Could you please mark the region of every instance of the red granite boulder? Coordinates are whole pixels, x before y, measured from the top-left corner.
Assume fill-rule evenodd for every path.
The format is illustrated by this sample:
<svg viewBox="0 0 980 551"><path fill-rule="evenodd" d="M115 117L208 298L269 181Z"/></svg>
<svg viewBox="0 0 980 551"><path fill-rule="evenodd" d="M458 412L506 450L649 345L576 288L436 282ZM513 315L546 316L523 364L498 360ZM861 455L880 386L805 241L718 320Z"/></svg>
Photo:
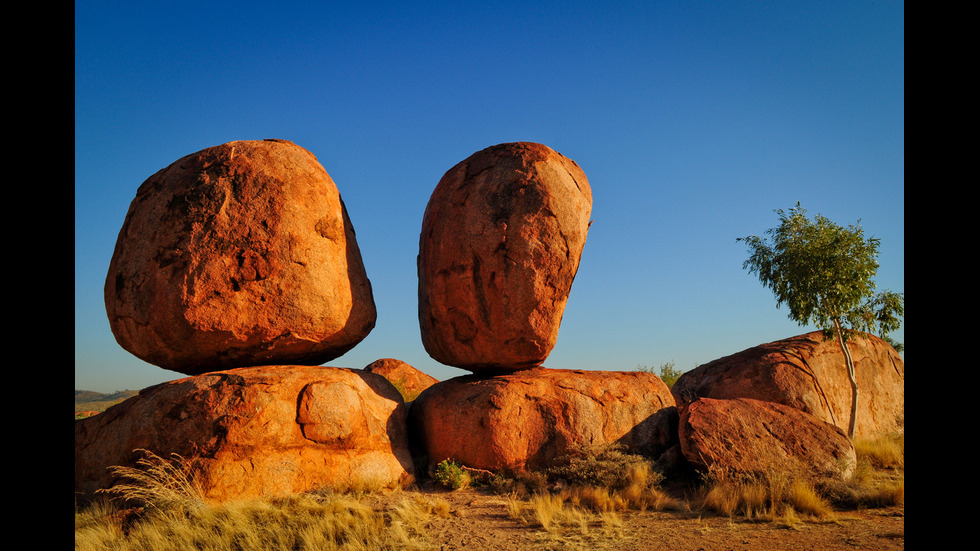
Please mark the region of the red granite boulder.
<svg viewBox="0 0 980 551"><path fill-rule="evenodd" d="M342 355L362 340L373 328L377 317L371 287L363 265L351 222L336 185L316 158L308 151L286 140L234 141L186 156L148 178L140 187L119 234L105 283L105 303L111 329L119 345L136 356L159 367L192 375L215 370L254 365L285 364L319 365Z"/></svg>
<svg viewBox="0 0 980 551"><path fill-rule="evenodd" d="M409 417L410 431L416 435L427 469L448 458L473 468L517 472L552 467L582 448L619 444L627 451L655 457L675 444L677 416L674 400L665 384L652 373L588 371L536 368L489 377L475 375L458 377L440 382L428 388L413 402Z"/></svg>
<svg viewBox="0 0 980 551"><path fill-rule="evenodd" d="M202 486L206 499L215 502L263 496L277 496L323 488L392 487L412 480L414 468L408 446L405 404L395 388L380 375L352 369L292 365L242 368L199 375L154 386L96 416L75 422L75 493L90 498L98 489L109 487L117 480L107 468L114 466L131 466L142 456L134 451L142 448L164 458L176 453L188 461L193 478Z"/></svg>
<svg viewBox="0 0 980 551"><path fill-rule="evenodd" d="M406 401L411 400L427 388L438 382L438 380L403 361L391 358L385 358L374 361L363 370L381 375L391 382L402 394Z"/></svg>
<svg viewBox="0 0 980 551"><path fill-rule="evenodd" d="M820 478L847 479L853 474L856 464L856 454L851 441L841 429L794 408L775 403L748 399L720 399L701 398L681 407L678 432L682 453L689 463L701 470L726 476L741 475L764 478L778 474Z"/></svg>
<svg viewBox="0 0 980 551"><path fill-rule="evenodd" d="M723 399L747 398L783 404L803 411L847 431L851 408L851 386L843 356L836 340L825 338L820 331L805 334L761 345L702 365L683 374L673 386L672 391L679 406L685 405L689 396ZM849 345L855 366L859 392L855 437L869 436L904 431L904 361L894 349L880 338L868 335L851 339Z"/></svg>
<svg viewBox="0 0 980 551"><path fill-rule="evenodd" d="M436 186L423 215L418 262L419 290L419 319L423 344L430 356L442 363L475 372L504 372L541 365L554 347L560 323L579 264L590 221L592 193L584 173L576 163L542 144L521 142L501 144L479 151L449 170Z"/></svg>

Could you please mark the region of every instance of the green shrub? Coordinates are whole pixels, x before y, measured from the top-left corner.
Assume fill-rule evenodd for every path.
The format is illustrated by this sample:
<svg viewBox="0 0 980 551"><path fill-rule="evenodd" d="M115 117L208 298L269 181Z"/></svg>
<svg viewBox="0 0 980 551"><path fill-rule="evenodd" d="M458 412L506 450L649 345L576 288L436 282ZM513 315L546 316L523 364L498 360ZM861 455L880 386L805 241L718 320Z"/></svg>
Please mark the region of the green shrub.
<svg viewBox="0 0 980 551"><path fill-rule="evenodd" d="M471 478L462 465L448 459L446 459L437 464L434 474L434 478L437 482L446 487L455 490L466 487L470 484Z"/></svg>
<svg viewBox="0 0 980 551"><path fill-rule="evenodd" d="M636 370L638 371L656 374L670 389L683 373L682 371L676 368L674 362L670 361L660 365L659 370L652 367L642 366L637 366Z"/></svg>

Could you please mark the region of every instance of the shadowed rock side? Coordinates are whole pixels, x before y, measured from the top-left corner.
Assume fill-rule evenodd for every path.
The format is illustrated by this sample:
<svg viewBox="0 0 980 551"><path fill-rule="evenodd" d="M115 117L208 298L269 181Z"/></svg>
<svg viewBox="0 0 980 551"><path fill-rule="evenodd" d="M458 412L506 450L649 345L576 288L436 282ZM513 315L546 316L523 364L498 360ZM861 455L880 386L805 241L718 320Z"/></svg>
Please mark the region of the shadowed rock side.
<svg viewBox="0 0 980 551"><path fill-rule="evenodd" d="M120 231L105 283L105 304L113 334L121 347L151 364L190 375L249 365L286 364L318 365L345 354L374 328L376 312L371 286L362 262L352 225L335 183L310 152L286 140L232 141L186 156L150 177L140 187Z"/></svg>
<svg viewBox="0 0 980 551"><path fill-rule="evenodd" d="M737 474L765 477L773 475L802 475L841 479L849 479L856 466L856 455L852 443L842 430L794 408L770 402L746 399L721 400L702 398L680 408L679 438L684 457L698 469L729 475Z"/></svg>
<svg viewBox="0 0 980 551"><path fill-rule="evenodd" d="M590 221L592 192L584 173L575 162L543 145L523 142L497 145L477 152L448 171L437 185L424 212L418 261L419 291L419 320L423 344L430 356L441 363L476 372L510 371L541 365L553 349L571 286L577 272Z"/></svg>
<svg viewBox="0 0 980 551"><path fill-rule="evenodd" d="M396 389L383 376L352 369L288 365L242 368L190 377L152 387L96 416L75 422L75 495L90 498L98 489L111 487L115 480L108 466L134 466L140 455L133 450L146 449L165 459L175 452L190 462L193 477L202 485L207 500L215 502L262 496L276 496L328 487L346 488L361 485L373 488L399 485L415 475L408 444L405 405Z"/></svg>
<svg viewBox="0 0 980 551"><path fill-rule="evenodd" d="M405 400L417 395L430 386L439 382L435 378L419 370L407 363L393 358L385 358L374 361L363 369L366 371L378 374L383 376L402 392L403 397L408 396Z"/></svg>
<svg viewBox="0 0 980 551"><path fill-rule="evenodd" d="M747 398L783 404L803 411L847 431L851 408L851 386L843 356L836 340L825 339L821 331L801 335L760 345L702 365L683 374L673 386L672 391L679 406L683 406L693 396L722 399ZM869 336L850 339L849 345L854 362L859 390L859 397L855 436L862 437L904 430L904 361L892 347L878 337Z"/></svg>
<svg viewBox="0 0 980 551"><path fill-rule="evenodd" d="M553 466L569 453L584 447L620 444L628 450L654 457L676 444L677 414L673 398L665 384L655 374L639 372L614 372L549 369L543 367L489 377L475 375L459 377L440 382L426 389L412 404L408 428L418 442L426 470L444 459L452 459L472 468L516 471L533 470Z"/></svg>

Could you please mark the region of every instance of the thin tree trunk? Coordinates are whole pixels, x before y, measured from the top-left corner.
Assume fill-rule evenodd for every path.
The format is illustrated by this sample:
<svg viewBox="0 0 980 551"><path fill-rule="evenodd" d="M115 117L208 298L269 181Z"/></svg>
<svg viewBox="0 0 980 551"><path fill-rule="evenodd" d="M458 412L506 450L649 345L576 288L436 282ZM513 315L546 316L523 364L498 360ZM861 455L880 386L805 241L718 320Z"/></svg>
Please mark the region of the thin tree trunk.
<svg viewBox="0 0 980 551"><path fill-rule="evenodd" d="M848 431L848 437L853 439L855 432L859 390L856 379L856 375L852 357L843 335L843 330L839 322L835 320L834 326L838 341L840 347L844 356L846 365L852 388L852 396L850 417Z"/></svg>

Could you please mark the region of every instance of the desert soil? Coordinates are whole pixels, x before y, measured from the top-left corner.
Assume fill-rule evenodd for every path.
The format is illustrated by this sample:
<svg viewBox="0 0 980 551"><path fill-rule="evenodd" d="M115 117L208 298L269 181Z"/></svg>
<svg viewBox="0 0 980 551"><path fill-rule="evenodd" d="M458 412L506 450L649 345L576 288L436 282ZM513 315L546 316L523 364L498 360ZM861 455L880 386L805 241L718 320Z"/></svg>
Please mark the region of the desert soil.
<svg viewBox="0 0 980 551"><path fill-rule="evenodd" d="M831 551L838 550L904 550L904 506L839 512L833 520L802 520L790 526L768 521L753 521L695 512L645 512L633 511L617 513L621 523L600 523L597 516L586 530L564 529L556 533L545 531L540 525L509 517L506 497L476 490L444 491L430 488L421 491L427 495L447 499L452 512L446 517L435 517L426 528L430 537L442 550L491 551L513 551L531 549L567 549L625 551L770 551L803 550Z"/></svg>

